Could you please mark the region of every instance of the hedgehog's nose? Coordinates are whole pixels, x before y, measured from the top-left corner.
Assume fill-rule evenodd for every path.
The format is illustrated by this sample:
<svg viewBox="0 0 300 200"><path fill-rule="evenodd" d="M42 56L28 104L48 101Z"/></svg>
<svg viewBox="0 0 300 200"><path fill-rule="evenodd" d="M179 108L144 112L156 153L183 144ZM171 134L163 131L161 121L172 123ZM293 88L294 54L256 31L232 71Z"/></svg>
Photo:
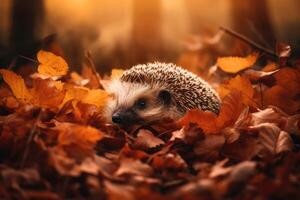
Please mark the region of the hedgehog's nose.
<svg viewBox="0 0 300 200"><path fill-rule="evenodd" d="M123 121L122 116L118 113L114 113L112 116L112 122L119 124L121 124Z"/></svg>

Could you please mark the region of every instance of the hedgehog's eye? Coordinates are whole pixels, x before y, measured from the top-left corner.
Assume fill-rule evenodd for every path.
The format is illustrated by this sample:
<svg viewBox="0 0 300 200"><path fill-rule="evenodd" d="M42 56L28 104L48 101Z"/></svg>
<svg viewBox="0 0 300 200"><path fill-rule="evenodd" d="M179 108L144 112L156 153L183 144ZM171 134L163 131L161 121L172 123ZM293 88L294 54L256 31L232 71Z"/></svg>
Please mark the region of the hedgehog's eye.
<svg viewBox="0 0 300 200"><path fill-rule="evenodd" d="M145 108L147 103L146 100L147 99L142 98L140 99L136 102L136 105L139 110L140 109L144 109Z"/></svg>

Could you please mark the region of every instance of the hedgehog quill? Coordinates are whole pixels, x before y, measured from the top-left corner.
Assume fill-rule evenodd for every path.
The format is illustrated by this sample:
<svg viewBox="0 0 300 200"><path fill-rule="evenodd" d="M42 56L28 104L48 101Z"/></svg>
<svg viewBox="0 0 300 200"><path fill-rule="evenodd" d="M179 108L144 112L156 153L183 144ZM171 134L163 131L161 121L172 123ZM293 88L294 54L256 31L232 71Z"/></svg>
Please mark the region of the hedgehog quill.
<svg viewBox="0 0 300 200"><path fill-rule="evenodd" d="M169 64L156 62L141 65L137 65L125 71L120 78L111 82L108 87L108 90L111 95L105 110L105 117L108 121L121 126L126 127L136 124L148 124L163 119L170 119L175 120L183 116L189 109L198 109L211 111L218 114L220 109L220 100L218 95L214 89L205 81L196 75L180 67L170 63Z"/></svg>

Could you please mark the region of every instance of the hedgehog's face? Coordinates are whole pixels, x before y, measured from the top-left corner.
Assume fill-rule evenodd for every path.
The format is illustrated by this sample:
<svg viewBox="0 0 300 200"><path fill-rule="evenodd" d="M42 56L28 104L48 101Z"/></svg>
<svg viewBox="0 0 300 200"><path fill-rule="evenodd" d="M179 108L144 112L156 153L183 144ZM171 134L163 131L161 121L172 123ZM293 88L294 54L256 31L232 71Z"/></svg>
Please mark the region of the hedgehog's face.
<svg viewBox="0 0 300 200"><path fill-rule="evenodd" d="M167 91L158 87L154 86L151 87L146 85L135 83L129 83L116 80L110 84L108 89L111 95L111 97L108 102L105 112L105 115L108 121L112 122L125 127L135 124L144 124L164 118L174 118L174 116L170 116L170 110L174 109L172 102L172 98L171 94Z"/></svg>

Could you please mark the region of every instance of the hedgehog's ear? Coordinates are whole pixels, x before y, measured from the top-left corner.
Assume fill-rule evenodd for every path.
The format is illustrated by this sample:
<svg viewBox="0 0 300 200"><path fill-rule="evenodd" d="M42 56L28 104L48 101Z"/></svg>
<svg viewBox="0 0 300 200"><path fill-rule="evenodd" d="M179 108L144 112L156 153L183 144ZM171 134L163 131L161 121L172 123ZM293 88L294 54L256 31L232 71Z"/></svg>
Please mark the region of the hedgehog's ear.
<svg viewBox="0 0 300 200"><path fill-rule="evenodd" d="M170 93L169 92L165 90L161 90L159 93L158 98L162 101L164 105L170 105L171 103L171 98L172 98Z"/></svg>

